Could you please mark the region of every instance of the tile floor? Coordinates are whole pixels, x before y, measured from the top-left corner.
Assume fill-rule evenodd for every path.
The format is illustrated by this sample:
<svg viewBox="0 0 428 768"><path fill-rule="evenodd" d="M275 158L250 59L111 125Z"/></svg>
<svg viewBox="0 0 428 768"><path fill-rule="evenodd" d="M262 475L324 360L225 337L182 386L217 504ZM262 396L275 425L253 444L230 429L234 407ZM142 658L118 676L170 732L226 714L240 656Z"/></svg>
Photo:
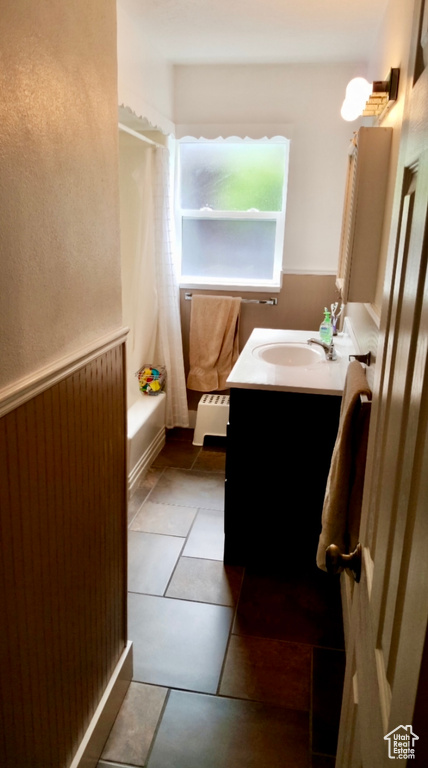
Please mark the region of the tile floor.
<svg viewBox="0 0 428 768"><path fill-rule="evenodd" d="M310 565L298 576L279 572L265 573L223 566L223 501L225 445L221 439L207 438L203 449L192 445L193 430L170 430L164 447L129 503L129 636L134 645L134 677L98 764L99 768L128 768L132 766L152 768L333 768L345 661L338 582Z"/></svg>

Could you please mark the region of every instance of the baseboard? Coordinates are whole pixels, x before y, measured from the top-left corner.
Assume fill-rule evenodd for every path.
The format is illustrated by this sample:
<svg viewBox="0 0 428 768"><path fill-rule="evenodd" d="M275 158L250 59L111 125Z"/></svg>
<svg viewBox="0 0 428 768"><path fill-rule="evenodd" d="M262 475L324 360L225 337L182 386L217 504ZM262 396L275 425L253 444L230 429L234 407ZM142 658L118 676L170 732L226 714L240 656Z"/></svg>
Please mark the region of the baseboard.
<svg viewBox="0 0 428 768"><path fill-rule="evenodd" d="M123 701L132 678L133 672L133 663L132 642L128 641L94 715L76 754L69 768L96 768L99 759L109 734Z"/></svg>
<svg viewBox="0 0 428 768"><path fill-rule="evenodd" d="M147 471L153 461L165 445L165 427L161 427L155 437L151 442L129 474L128 475L128 496L131 496L138 483Z"/></svg>

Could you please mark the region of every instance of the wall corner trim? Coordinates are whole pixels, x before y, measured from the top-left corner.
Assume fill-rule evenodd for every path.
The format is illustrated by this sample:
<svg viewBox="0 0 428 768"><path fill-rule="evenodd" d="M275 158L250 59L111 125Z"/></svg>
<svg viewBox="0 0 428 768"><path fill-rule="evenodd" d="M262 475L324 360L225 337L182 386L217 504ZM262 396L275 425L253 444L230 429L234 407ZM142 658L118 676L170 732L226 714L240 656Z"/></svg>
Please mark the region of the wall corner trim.
<svg viewBox="0 0 428 768"><path fill-rule="evenodd" d="M100 355L125 342L129 329L124 327L116 330L79 349L73 353L58 359L46 366L0 390L0 418L37 395L44 391L86 365Z"/></svg>
<svg viewBox="0 0 428 768"><path fill-rule="evenodd" d="M133 660L132 641L128 641L126 646L121 656L88 728L76 754L69 768L96 768L99 759L107 739L132 679L133 669Z"/></svg>

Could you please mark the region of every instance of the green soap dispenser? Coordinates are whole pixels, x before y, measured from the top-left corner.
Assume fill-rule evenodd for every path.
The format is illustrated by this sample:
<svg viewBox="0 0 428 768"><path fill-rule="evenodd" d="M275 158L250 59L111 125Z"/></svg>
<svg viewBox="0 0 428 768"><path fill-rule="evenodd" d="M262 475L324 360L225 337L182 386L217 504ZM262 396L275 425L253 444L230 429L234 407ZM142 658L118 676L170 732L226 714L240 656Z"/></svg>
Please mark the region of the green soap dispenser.
<svg viewBox="0 0 428 768"><path fill-rule="evenodd" d="M319 333L321 340L326 344L330 345L332 340L333 332L330 313L325 306L324 311L324 318L320 326Z"/></svg>

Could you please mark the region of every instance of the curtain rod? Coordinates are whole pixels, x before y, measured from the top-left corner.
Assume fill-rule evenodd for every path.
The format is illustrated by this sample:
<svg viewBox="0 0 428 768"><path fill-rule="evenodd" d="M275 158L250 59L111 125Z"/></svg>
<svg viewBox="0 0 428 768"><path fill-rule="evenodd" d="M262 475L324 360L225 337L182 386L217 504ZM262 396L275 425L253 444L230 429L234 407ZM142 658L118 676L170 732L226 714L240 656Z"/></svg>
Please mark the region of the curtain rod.
<svg viewBox="0 0 428 768"><path fill-rule="evenodd" d="M132 136L137 139L155 147L163 147L163 145L137 132L121 123L118 123L119 130L120 130Z"/></svg>
<svg viewBox="0 0 428 768"><path fill-rule="evenodd" d="M261 304L272 305L277 305L278 302L277 298L274 298L270 297L272 298L262 300L256 299L249 299L241 298L241 301L245 303ZM185 300L191 300L192 298L192 294L190 293L185 293Z"/></svg>

